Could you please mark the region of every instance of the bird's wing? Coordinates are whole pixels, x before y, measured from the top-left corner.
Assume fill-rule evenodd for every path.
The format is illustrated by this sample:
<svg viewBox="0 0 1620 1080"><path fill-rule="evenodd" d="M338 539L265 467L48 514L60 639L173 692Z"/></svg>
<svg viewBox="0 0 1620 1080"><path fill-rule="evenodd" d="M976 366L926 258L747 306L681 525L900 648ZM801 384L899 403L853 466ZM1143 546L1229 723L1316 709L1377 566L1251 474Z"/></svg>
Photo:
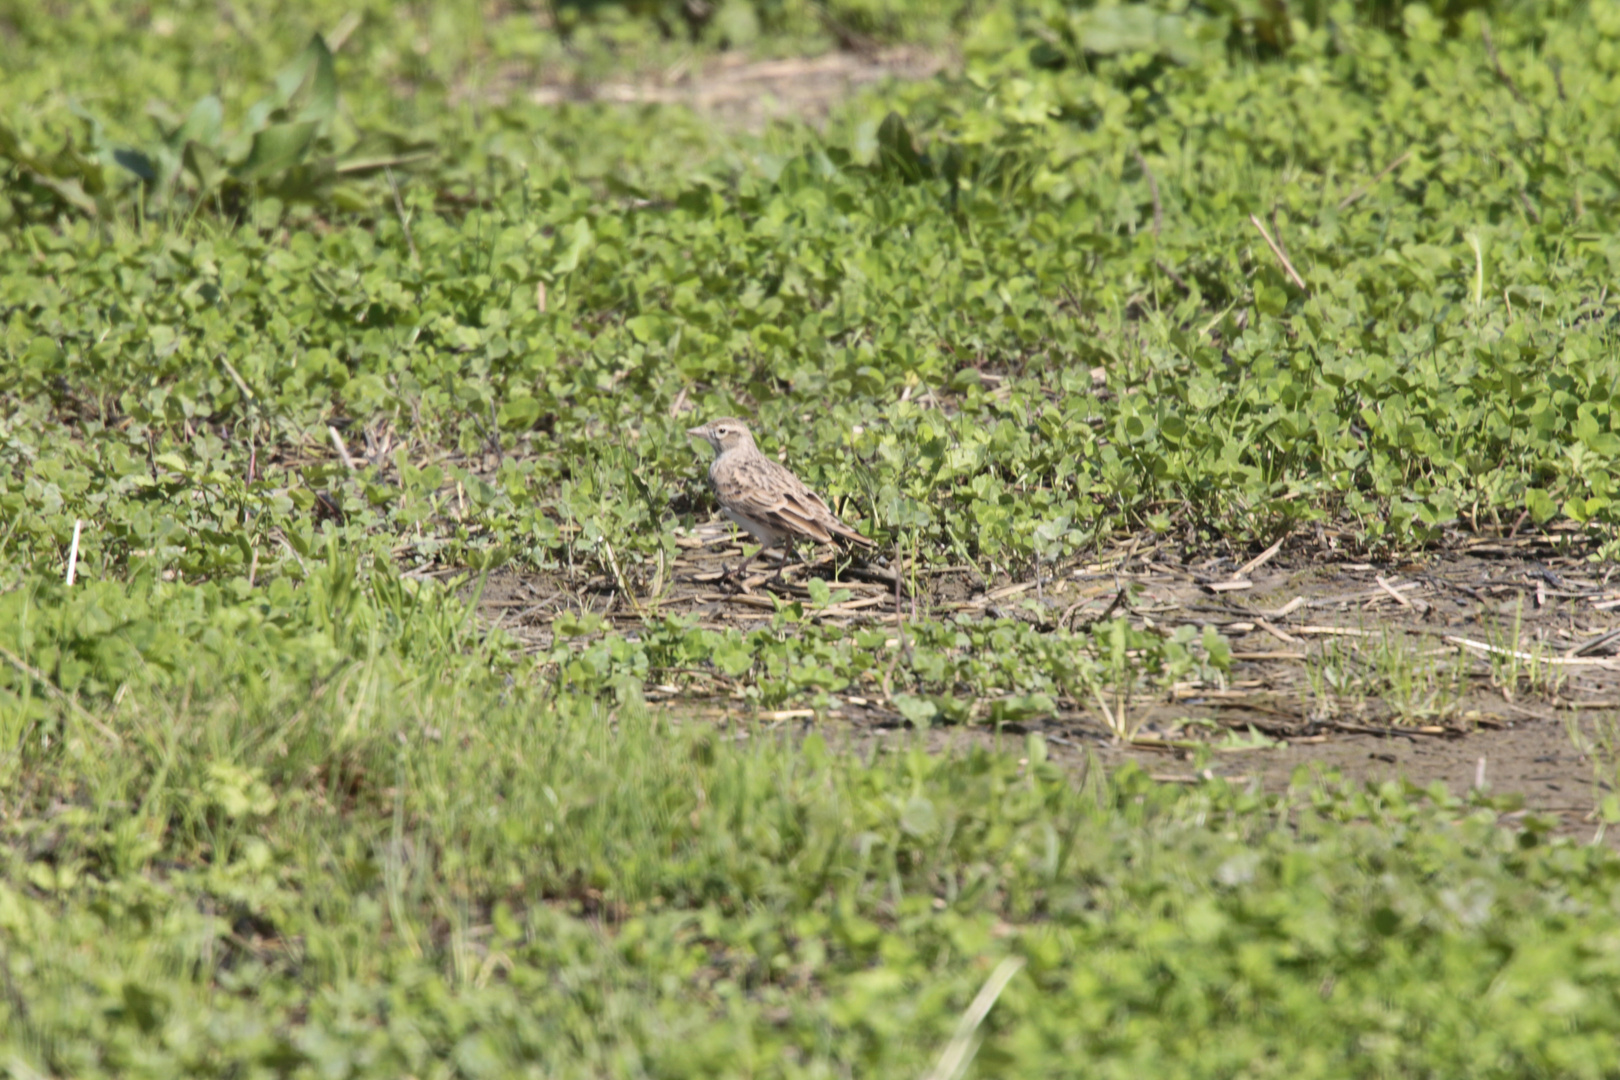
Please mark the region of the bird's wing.
<svg viewBox="0 0 1620 1080"><path fill-rule="evenodd" d="M828 542L832 537L822 523L823 517L829 513L823 503L787 470L761 455L748 457L732 464L731 468L717 469L714 478L717 492L723 504L734 512L758 521L777 531L792 536L808 537L818 542Z"/></svg>
<svg viewBox="0 0 1620 1080"><path fill-rule="evenodd" d="M876 542L863 535L829 513L830 521L828 525L829 530L859 546L869 548L876 548Z"/></svg>
<svg viewBox="0 0 1620 1080"><path fill-rule="evenodd" d="M761 455L738 464L728 477L722 494L735 510L789 534L806 537L822 543L830 542L836 534L864 546L874 546L872 541L847 526L830 510L825 501L783 466Z"/></svg>

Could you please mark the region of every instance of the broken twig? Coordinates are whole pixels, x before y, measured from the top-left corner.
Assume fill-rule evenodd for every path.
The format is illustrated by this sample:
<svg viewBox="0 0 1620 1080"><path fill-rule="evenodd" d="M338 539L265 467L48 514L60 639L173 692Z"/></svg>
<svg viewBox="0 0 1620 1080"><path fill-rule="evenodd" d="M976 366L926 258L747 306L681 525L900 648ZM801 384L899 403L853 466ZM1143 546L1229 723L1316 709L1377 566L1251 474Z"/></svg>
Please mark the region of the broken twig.
<svg viewBox="0 0 1620 1080"><path fill-rule="evenodd" d="M1302 291L1309 292L1308 288L1291 263L1286 253L1266 228L1256 214L1250 214L1250 220L1260 233L1267 244L1278 259L1289 278Z"/></svg>

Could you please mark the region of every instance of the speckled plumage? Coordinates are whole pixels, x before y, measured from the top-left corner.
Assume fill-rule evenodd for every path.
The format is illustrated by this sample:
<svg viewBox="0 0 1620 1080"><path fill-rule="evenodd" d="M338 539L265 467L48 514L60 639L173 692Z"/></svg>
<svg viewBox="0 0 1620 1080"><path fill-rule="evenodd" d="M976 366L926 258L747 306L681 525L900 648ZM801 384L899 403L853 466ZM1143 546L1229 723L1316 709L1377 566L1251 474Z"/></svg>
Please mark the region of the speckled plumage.
<svg viewBox="0 0 1620 1080"><path fill-rule="evenodd" d="M839 537L866 548L876 544L841 521L821 498L788 470L759 451L745 422L728 416L689 430L687 434L707 440L718 452L708 474L722 511L761 543L761 550L744 562L744 566L762 551L782 543L790 552L793 540L803 538L825 544Z"/></svg>

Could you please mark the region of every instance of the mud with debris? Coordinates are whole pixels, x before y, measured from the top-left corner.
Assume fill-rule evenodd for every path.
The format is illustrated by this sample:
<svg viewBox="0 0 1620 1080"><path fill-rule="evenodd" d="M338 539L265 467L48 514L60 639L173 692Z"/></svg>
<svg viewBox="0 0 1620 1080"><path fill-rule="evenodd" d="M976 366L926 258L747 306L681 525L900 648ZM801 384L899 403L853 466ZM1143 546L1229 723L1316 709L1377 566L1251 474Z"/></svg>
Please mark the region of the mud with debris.
<svg viewBox="0 0 1620 1080"><path fill-rule="evenodd" d="M939 746L1040 731L1054 759L1079 762L1093 752L1106 764L1133 758L1164 782L1195 783L1206 773L1283 789L1299 766L1338 771L1350 781L1403 777L1425 788L1437 780L1456 794L1481 785L1496 795L1517 793L1529 809L1562 815L1570 832L1588 831L1596 798L1608 787L1586 754L1596 727L1620 715L1620 588L1613 565L1588 562L1570 533L1458 540L1441 550L1387 564L1328 559L1318 540L1281 543L1240 565L1233 558L1183 562L1170 545L1138 539L1099 561L1067 567L1042 580L986 580L970 567L932 567L899 575L879 561L850 563L824 548L808 563L776 570L761 559L743 584L726 576L744 554L729 525L709 524L678 536L679 558L634 576L494 576L480 601L485 617L537 652L552 647L551 623L561 611L591 612L626 630L651 613L692 615L704 627L754 629L769 619L780 599L807 599L806 578L821 576L853 595L813 616L830 625L893 625L917 618L1019 618L1047 631L1122 613L1140 628L1214 627L1232 643L1232 665L1222 685L1187 683L1116 703L1124 717L1107 717L1096 702L1059 700L1052 716L999 732L980 725L934 730L926 738ZM819 726L865 742L914 738L890 703L849 693L832 709L755 713L737 694L676 687L653 678L645 695L658 705L750 729ZM1135 736L1120 740L1108 720Z"/></svg>
<svg viewBox="0 0 1620 1080"><path fill-rule="evenodd" d="M890 80L911 81L929 78L951 68L954 61L945 54L907 46L856 51L831 51L817 56L757 59L733 52L696 62L680 61L665 69L627 78L567 81L541 76L538 85L527 85L536 74L518 66L482 92L500 99L524 97L534 104L549 105L565 102L634 106L671 105L687 107L726 129L758 133L774 121L789 120L818 127L825 123L836 105L864 89Z"/></svg>

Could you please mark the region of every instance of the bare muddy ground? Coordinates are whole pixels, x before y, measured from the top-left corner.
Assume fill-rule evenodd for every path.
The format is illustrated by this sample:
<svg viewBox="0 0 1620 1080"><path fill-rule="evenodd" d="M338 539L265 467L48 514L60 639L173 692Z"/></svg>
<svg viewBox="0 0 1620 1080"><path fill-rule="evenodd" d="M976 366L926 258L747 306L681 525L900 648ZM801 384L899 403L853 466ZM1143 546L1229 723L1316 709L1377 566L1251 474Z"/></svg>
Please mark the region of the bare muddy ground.
<svg viewBox="0 0 1620 1080"><path fill-rule="evenodd" d="M880 562L847 564L825 548L809 566L791 566L775 581L773 565L756 561L745 589L723 575L742 555L729 526L709 523L679 536L680 556L662 568L561 577L498 575L488 583L481 603L484 615L536 651L552 647L551 622L560 611L590 611L627 630L652 613L692 615L705 627L752 629L767 622L780 599L807 598L807 576L836 580L851 599L823 610L816 621L838 625L896 625L914 618L1017 618L1048 631L1122 613L1140 628L1215 627L1232 642L1233 664L1222 683L1184 683L1122 702L1133 741L1116 739L1096 702L1059 700L1054 714L1000 735L1042 731L1054 759L1080 762L1092 751L1106 764L1133 758L1165 782L1196 782L1203 771L1280 791L1301 764L1359 781L1403 777L1424 787L1437 780L1457 794L1481 783L1493 794L1518 793L1529 808L1562 815L1570 832L1590 831L1597 776L1571 731L1590 732L1620 715L1620 585L1613 567L1576 555L1570 534L1460 539L1444 549L1392 563L1355 562L1331 551L1332 535L1284 543L1240 564L1237 558L1183 561L1170 543L1133 540L1098 561L1055 568L1040 580L988 580L965 566L896 575ZM753 728L801 729L809 723L866 742L912 738L897 712L871 688L852 688L833 709L754 713L723 680L687 676L664 683L655 674L646 697L669 708ZM999 737L988 727L973 725L928 733L935 746Z"/></svg>
<svg viewBox="0 0 1620 1080"><path fill-rule="evenodd" d="M525 85L534 74L516 67L493 88L497 98L527 97L533 103L544 105L571 102L629 105L676 105L689 107L729 130L759 132L774 120L794 120L821 126L835 105L862 89L889 79L914 80L931 77L949 66L948 56L908 46L860 51L834 51L811 57L752 59L740 54L725 54L694 62L678 62L663 70L601 81L559 81L543 78L539 85Z"/></svg>

